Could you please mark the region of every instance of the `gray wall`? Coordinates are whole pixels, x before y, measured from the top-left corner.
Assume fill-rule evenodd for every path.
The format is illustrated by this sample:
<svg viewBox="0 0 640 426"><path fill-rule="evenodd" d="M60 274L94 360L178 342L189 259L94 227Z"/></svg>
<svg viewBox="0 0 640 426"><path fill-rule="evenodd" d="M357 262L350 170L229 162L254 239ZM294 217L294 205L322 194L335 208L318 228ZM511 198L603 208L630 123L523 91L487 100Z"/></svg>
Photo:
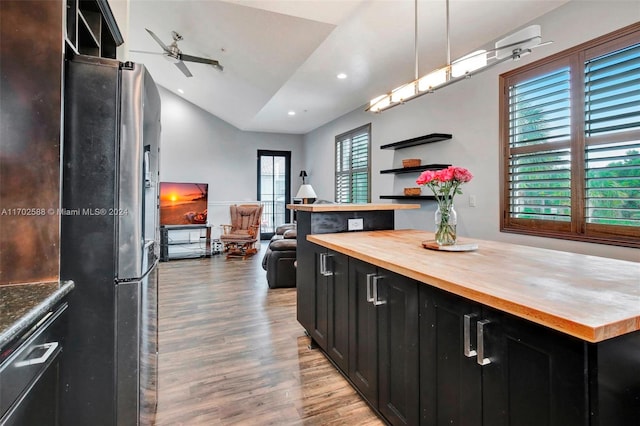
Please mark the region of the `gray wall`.
<svg viewBox="0 0 640 426"><path fill-rule="evenodd" d="M210 223L215 224L226 223L223 218L211 218L211 213L218 210L227 212L228 208L219 206L233 202L254 201L257 197L257 149L291 151L291 187L292 197L296 193L301 183L298 176L303 164L303 151L302 135L250 132L242 131L168 91L160 86L162 106L161 160L160 177L161 181L181 182L200 182L209 184Z"/></svg>
<svg viewBox="0 0 640 426"><path fill-rule="evenodd" d="M543 40L554 40L552 45L540 48L519 61L502 64L461 82L379 114L364 113L364 106L310 133L305 136L305 168L312 178L313 187L320 198L334 200L334 139L337 135L367 123L372 122L372 202L380 202L379 195L400 194L404 187L414 187L416 175L380 175L379 170L400 167L402 158L421 158L424 163L448 163L468 168L476 177L462 188L464 193L456 197L459 234L473 238L503 241L520 244L637 261L640 257L639 250L604 245L516 235L499 232L499 182L498 75L509 70L612 31L640 20L640 1L573 1L532 22L542 25ZM433 230L434 202L421 202L421 209L396 213L396 227ZM452 140L395 151L378 149L381 145L434 132L454 134ZM469 195L475 195L477 207L469 207ZM420 70L423 74L430 70Z"/></svg>

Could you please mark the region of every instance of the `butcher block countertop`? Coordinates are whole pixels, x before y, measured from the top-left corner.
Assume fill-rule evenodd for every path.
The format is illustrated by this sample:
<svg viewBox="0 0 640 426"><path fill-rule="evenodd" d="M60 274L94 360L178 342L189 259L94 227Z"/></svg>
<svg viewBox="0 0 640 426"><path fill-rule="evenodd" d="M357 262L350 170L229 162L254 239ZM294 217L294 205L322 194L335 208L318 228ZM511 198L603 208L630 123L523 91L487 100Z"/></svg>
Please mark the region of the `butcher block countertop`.
<svg viewBox="0 0 640 426"><path fill-rule="evenodd" d="M483 304L593 343L640 330L640 263L490 241L463 239L459 244L478 243L478 250L466 252L449 252L429 250L422 247L421 242L434 239L434 233L416 230L377 231L308 235L307 240L325 247Z"/></svg>
<svg viewBox="0 0 640 426"><path fill-rule="evenodd" d="M352 211L371 211L394 210L420 209L420 204L403 204L381 203L339 203L331 204L327 204L288 204L287 208L292 210L314 212L329 212Z"/></svg>

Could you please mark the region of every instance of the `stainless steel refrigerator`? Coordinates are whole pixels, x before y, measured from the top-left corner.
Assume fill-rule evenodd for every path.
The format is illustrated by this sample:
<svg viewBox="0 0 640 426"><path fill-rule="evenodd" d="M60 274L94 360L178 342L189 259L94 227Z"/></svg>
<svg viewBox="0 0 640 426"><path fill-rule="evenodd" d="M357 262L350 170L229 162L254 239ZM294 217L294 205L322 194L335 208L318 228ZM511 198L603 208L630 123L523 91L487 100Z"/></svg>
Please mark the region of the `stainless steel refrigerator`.
<svg viewBox="0 0 640 426"><path fill-rule="evenodd" d="M148 424L152 422L157 404L157 326L159 234L159 173L160 97L152 78L142 65L79 55L65 63L64 130L61 225L61 279L73 279L76 284L69 301L69 332L63 348L61 376L61 425L125 425Z"/></svg>

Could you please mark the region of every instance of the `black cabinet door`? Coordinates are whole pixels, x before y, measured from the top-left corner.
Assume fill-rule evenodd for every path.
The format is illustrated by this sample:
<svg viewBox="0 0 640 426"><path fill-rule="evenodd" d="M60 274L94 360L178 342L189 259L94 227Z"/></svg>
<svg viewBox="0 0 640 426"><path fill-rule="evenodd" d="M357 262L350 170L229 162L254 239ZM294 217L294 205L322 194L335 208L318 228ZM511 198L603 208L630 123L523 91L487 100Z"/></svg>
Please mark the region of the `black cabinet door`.
<svg viewBox="0 0 640 426"><path fill-rule="evenodd" d="M330 268L330 275L327 276L328 298L328 319L327 348L326 352L329 356L342 371L348 374L348 347L349 343L348 322L349 303L348 296L348 291L349 277L348 272L349 258L345 255L335 252L330 251L328 254L327 263Z"/></svg>
<svg viewBox="0 0 640 426"><path fill-rule="evenodd" d="M367 299L367 274L375 275L377 271L376 266L354 259L350 259L349 264L349 364L348 375L354 385L373 407L377 408L378 397L377 316L376 307Z"/></svg>
<svg viewBox="0 0 640 426"><path fill-rule="evenodd" d="M421 284L420 292L420 425L452 425L469 426L481 424L482 412L482 371L474 354L476 337L475 323L481 315L481 306L467 300ZM468 326L465 333L465 321Z"/></svg>
<svg viewBox="0 0 640 426"><path fill-rule="evenodd" d="M320 247L308 241L305 236L310 232L310 224L307 216L307 221L298 221L298 226L296 260L296 271L297 319L311 337L313 328L313 320L315 307L314 296L315 292L316 252Z"/></svg>
<svg viewBox="0 0 640 426"><path fill-rule="evenodd" d="M326 352L328 347L328 311L329 307L328 302L328 280L326 275L325 269L329 269L327 254L327 250L321 246L313 245L313 265L314 265L312 285L313 289L313 311L311 336L316 343Z"/></svg>
<svg viewBox="0 0 640 426"><path fill-rule="evenodd" d="M483 319L488 322L483 326L484 356L490 363L482 367L483 373L483 424L495 426L505 425L514 426L544 426L589 425L587 348L585 342L515 317L484 308Z"/></svg>
<svg viewBox="0 0 640 426"><path fill-rule="evenodd" d="M378 342L379 354L378 409L391 425L417 425L419 417L419 340L418 283L408 278L385 270L379 270L373 286L374 305L378 311Z"/></svg>

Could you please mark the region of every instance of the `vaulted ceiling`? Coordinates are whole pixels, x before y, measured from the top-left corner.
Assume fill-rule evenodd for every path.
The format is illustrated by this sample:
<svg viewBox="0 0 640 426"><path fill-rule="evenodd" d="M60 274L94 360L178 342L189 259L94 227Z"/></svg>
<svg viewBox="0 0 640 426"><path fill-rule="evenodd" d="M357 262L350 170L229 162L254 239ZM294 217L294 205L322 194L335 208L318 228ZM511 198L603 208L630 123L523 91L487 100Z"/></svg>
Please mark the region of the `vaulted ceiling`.
<svg viewBox="0 0 640 426"><path fill-rule="evenodd" d="M224 66L222 73L209 65L190 62L185 63L193 75L189 79L170 61L158 54L129 52L128 59L145 64L158 84L242 130L303 134L363 105L372 98L413 79L415 64L414 0L146 0L130 0L127 49L159 53L163 50L144 29L149 28L168 45L172 42L171 30L180 33L184 39L177 44L184 54L216 59ZM450 0L450 37L452 58L457 58L507 34L532 20L564 4L567 0ZM418 0L418 50L420 75L446 64L446 27L445 0ZM347 79L337 79L339 73L347 74Z"/></svg>

